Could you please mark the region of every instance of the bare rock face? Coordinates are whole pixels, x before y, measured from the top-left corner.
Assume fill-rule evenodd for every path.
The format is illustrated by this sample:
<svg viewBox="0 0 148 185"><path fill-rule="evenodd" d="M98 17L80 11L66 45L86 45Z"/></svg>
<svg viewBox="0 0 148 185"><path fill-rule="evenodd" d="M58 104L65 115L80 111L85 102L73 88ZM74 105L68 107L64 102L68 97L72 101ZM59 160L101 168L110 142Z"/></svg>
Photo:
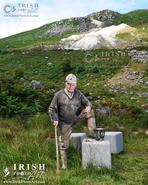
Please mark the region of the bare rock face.
<svg viewBox="0 0 148 185"><path fill-rule="evenodd" d="M62 47L63 45L63 49L65 49L70 50L68 49L77 50L89 50L98 48L103 47L110 47L110 48L114 47L114 48L118 46L116 45L120 45L120 43L115 37L118 32L124 28L129 27L129 26L125 24L121 24L116 26L114 25L103 28L97 25L97 23L99 24L100 22L95 20L97 28L93 29L92 29L88 32L75 35L72 35L67 38L64 38L60 40Z"/></svg>
<svg viewBox="0 0 148 185"><path fill-rule="evenodd" d="M112 111L110 107L106 106L101 106L97 108L96 111L97 115L102 116L110 115Z"/></svg>
<svg viewBox="0 0 148 185"><path fill-rule="evenodd" d="M31 85L33 89L41 89L43 87L40 81L34 80L32 80L30 84Z"/></svg>
<svg viewBox="0 0 148 185"><path fill-rule="evenodd" d="M73 29L74 29L80 32L80 33L84 33L89 31L90 30L94 28L97 28L97 26L92 20L92 18L99 21L106 23L108 23L110 25L115 18L120 15L119 13L109 10L105 10L95 13L93 13L85 17L83 17L71 18L65 21L65 20L58 21L52 24L50 29L48 30L47 34L55 35L64 33L65 32L69 31ZM75 25L72 24L75 23Z"/></svg>
<svg viewBox="0 0 148 185"><path fill-rule="evenodd" d="M65 32L70 30L72 28L70 26L64 25L56 25L52 27L48 32L48 34L53 35L61 34Z"/></svg>
<svg viewBox="0 0 148 185"><path fill-rule="evenodd" d="M147 63L148 61L148 51L143 51L132 50L129 52L129 56L133 59L131 60L141 62L143 63Z"/></svg>
<svg viewBox="0 0 148 185"><path fill-rule="evenodd" d="M103 10L99 12L90 14L89 16L92 17L96 18L98 20L109 24L110 23L111 24L114 19L120 15L118 12L116 12L106 9L107 10Z"/></svg>
<svg viewBox="0 0 148 185"><path fill-rule="evenodd" d="M126 66L123 68L123 72L116 75L110 79L109 80L108 82L110 82L108 83L114 86L119 85L117 86L123 85L127 85L134 86L138 84L143 83L143 84L145 83L142 79L142 78L144 74L144 72L134 71L133 72L131 67L130 69L128 66Z"/></svg>
<svg viewBox="0 0 148 185"><path fill-rule="evenodd" d="M47 30L47 34L54 35L56 35L63 34L63 33L71 30L74 29L73 26L72 21L74 20L71 19L67 19L69 20L61 20L54 23L52 23L52 24L48 31ZM77 29L76 27L75 30Z"/></svg>
<svg viewBox="0 0 148 185"><path fill-rule="evenodd" d="M84 17L80 18L78 18L79 22L79 31L82 32L86 32L92 29L92 28L96 28L98 26L96 24L92 23L91 19L87 17L82 18Z"/></svg>
<svg viewBox="0 0 148 185"><path fill-rule="evenodd" d="M95 28L98 26L92 22L91 18L87 17L79 17L77 18L71 18L66 21L67 20L62 20L54 23L52 24L50 29L48 30L47 34L54 35L63 34L65 32L70 31L74 31L74 30L78 32L82 32L80 33L86 32L93 28Z"/></svg>

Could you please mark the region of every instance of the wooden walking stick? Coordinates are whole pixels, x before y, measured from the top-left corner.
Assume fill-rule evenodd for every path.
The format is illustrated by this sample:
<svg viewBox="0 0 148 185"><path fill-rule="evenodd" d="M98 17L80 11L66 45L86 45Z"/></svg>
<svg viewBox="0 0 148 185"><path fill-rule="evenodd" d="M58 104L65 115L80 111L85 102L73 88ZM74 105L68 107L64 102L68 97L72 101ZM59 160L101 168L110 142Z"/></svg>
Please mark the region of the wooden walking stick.
<svg viewBox="0 0 148 185"><path fill-rule="evenodd" d="M56 175L59 175L60 173L60 169L59 156L59 149L58 136L57 128L55 125L55 136L56 150Z"/></svg>

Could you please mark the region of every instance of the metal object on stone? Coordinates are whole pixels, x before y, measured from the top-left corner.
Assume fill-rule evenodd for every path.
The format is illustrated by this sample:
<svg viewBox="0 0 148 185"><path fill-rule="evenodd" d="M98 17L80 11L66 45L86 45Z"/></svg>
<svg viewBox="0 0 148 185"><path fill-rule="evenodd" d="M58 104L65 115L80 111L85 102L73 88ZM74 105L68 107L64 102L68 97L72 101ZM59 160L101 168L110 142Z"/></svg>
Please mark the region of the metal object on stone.
<svg viewBox="0 0 148 185"><path fill-rule="evenodd" d="M94 128L95 136L97 138L95 138L97 141L102 140L104 140L105 134L105 129L103 128L96 128L95 130Z"/></svg>

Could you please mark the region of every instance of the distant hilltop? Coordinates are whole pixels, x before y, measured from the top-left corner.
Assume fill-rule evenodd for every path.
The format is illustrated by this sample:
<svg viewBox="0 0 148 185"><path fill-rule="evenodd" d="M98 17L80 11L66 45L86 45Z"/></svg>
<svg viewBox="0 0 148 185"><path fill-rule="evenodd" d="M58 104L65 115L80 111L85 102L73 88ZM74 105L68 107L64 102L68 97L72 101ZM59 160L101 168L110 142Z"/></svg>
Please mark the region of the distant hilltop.
<svg viewBox="0 0 148 185"><path fill-rule="evenodd" d="M122 14L107 9L98 12L92 13L86 16L82 17L71 18L53 22L45 25L39 28L29 31L21 33L2 39L1 40L0 48L8 48L6 49L13 48L41 47L48 49L59 49L82 50L89 50L103 47L112 48L123 48L140 46L147 45L148 39L148 9L142 10L136 10L128 13Z"/></svg>

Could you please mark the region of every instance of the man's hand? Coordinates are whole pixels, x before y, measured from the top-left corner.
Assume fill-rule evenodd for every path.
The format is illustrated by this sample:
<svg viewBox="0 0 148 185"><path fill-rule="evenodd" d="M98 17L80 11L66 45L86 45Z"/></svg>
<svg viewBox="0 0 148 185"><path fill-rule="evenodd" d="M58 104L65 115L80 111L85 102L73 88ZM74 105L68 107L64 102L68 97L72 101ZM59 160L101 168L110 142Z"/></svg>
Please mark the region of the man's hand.
<svg viewBox="0 0 148 185"><path fill-rule="evenodd" d="M86 114L87 113L90 113L91 111L91 106L87 106L85 109Z"/></svg>
<svg viewBox="0 0 148 185"><path fill-rule="evenodd" d="M54 121L53 124L56 128L57 127L59 123L58 121Z"/></svg>

